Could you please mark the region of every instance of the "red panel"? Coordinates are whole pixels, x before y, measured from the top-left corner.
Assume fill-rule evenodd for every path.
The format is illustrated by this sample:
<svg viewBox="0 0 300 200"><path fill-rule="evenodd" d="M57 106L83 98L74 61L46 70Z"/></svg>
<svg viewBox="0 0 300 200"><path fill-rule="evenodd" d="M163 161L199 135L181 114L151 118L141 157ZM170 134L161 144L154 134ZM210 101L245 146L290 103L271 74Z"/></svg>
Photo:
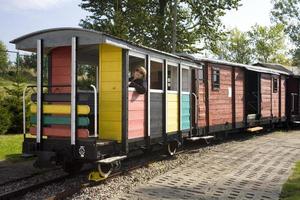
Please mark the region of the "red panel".
<svg viewBox="0 0 300 200"><path fill-rule="evenodd" d="M232 97L228 97L228 88L230 87L232 88L231 84L232 72L232 67L228 66L221 65L215 64L208 64L208 79L209 101L209 126L218 125L223 125L227 123L232 123ZM218 90L212 90L212 79L211 81L212 75L212 66L217 67L219 67L220 71L220 89Z"/></svg>
<svg viewBox="0 0 300 200"><path fill-rule="evenodd" d="M51 80L52 81L52 85L70 85L71 83L71 48L72 47L69 46L65 47L59 47L52 50L51 53L52 75ZM52 88L52 92L55 93L70 93L70 88L66 88L58 87L56 88Z"/></svg>
<svg viewBox="0 0 300 200"><path fill-rule="evenodd" d="M261 111L262 117L271 117L271 82L271 75L267 74L261 74Z"/></svg>
<svg viewBox="0 0 300 200"><path fill-rule="evenodd" d="M71 129L68 127L47 127L43 128L43 134L44 136L61 137L70 137ZM88 129L78 129L78 131L77 133L79 138L87 138L89 136L89 132ZM30 133L33 135L37 134L36 133L36 127L31 127L30 129Z"/></svg>
<svg viewBox="0 0 300 200"><path fill-rule="evenodd" d="M139 94L136 92L129 92L128 95L128 138L130 139L139 138L143 138L145 135L145 95Z"/></svg>
<svg viewBox="0 0 300 200"><path fill-rule="evenodd" d="M285 114L286 109L285 106L286 106L285 102L286 98L285 100L286 90L286 86L285 88L286 84L286 80L285 77L281 77L281 87L280 85L281 89L281 116L279 117L285 117L286 113Z"/></svg>
<svg viewBox="0 0 300 200"><path fill-rule="evenodd" d="M236 118L236 122L242 122L244 117L244 87L243 83L244 79L244 72L243 70L239 68L235 68L235 100Z"/></svg>

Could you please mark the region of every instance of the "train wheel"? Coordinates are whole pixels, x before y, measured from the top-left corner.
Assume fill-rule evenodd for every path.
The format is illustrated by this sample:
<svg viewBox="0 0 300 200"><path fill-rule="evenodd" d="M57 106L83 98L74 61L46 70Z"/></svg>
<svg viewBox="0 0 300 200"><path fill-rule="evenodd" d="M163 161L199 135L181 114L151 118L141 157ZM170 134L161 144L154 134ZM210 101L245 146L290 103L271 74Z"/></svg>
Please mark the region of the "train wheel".
<svg viewBox="0 0 300 200"><path fill-rule="evenodd" d="M178 144L175 140L174 142L171 142L167 144L167 151L168 155L172 156L175 155L176 152L178 147Z"/></svg>
<svg viewBox="0 0 300 200"><path fill-rule="evenodd" d="M98 169L100 177L105 179L106 178L110 175L113 170L113 168L112 164L98 164Z"/></svg>

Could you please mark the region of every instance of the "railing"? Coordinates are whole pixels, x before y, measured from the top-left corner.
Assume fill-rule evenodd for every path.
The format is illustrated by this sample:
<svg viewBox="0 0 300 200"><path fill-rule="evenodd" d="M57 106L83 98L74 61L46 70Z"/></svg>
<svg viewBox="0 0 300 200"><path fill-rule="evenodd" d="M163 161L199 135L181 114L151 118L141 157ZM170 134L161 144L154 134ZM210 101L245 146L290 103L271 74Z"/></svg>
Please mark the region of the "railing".
<svg viewBox="0 0 300 200"><path fill-rule="evenodd" d="M97 90L96 86L92 85L89 86L93 89L94 97L94 134L88 137L93 137L97 138L98 136L98 109L97 94ZM35 85L27 85L23 90L23 95L22 99L23 107L23 132L24 140L26 137L26 100L26 94L29 88L31 88L32 89L38 87ZM46 88L61 87L72 87L69 85L53 85L51 86L42 86L42 88Z"/></svg>

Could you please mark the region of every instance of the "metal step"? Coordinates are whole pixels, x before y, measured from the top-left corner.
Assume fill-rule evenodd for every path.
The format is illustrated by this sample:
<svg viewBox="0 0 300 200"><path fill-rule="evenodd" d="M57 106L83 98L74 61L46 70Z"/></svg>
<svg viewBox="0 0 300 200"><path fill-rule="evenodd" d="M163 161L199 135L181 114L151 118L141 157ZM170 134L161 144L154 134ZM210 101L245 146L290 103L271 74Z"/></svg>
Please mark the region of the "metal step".
<svg viewBox="0 0 300 200"><path fill-rule="evenodd" d="M109 164L119 161L126 159L128 157L125 155L123 156L117 156L111 157L96 161L97 163L102 164Z"/></svg>
<svg viewBox="0 0 300 200"><path fill-rule="evenodd" d="M292 121L292 123L296 124L300 124L300 121Z"/></svg>
<svg viewBox="0 0 300 200"><path fill-rule="evenodd" d="M213 136L201 136L197 137L193 137L187 138L187 140L194 141L201 140L205 140L212 139L215 137Z"/></svg>
<svg viewBox="0 0 300 200"><path fill-rule="evenodd" d="M256 132L264 129L262 128L264 127L260 127L258 126L256 127L252 127L247 129L248 132Z"/></svg>
<svg viewBox="0 0 300 200"><path fill-rule="evenodd" d="M104 146L111 145L117 142L113 140L97 140L97 141L96 145L99 146Z"/></svg>

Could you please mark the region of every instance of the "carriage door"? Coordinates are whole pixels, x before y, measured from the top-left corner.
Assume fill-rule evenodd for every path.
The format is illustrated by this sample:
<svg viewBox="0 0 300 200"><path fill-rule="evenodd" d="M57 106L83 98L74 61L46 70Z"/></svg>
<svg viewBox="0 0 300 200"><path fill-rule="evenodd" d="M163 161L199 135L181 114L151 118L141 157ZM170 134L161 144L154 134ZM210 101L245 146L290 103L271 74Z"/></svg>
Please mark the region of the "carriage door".
<svg viewBox="0 0 300 200"><path fill-rule="evenodd" d="M189 67L183 66L182 67L182 73L181 71L182 76L181 81L182 79L181 94L181 130L184 134L184 132L189 132L191 128L191 109L192 105L191 96L191 70Z"/></svg>

